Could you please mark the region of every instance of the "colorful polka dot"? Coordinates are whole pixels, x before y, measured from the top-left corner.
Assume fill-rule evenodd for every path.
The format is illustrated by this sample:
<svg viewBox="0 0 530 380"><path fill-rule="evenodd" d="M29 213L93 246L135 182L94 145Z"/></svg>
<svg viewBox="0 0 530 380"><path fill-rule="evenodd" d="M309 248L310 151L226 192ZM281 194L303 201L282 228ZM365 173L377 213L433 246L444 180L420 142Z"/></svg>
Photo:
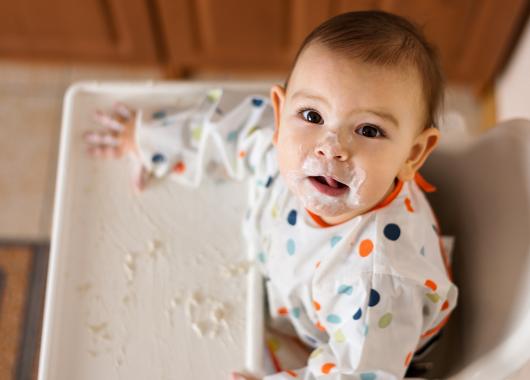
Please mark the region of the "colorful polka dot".
<svg viewBox="0 0 530 380"><path fill-rule="evenodd" d="M262 251L258 253L258 259L262 264L266 263L267 259L266 254Z"/></svg>
<svg viewBox="0 0 530 380"><path fill-rule="evenodd" d="M312 359L318 357L323 351L324 350L320 347L311 352L311 353L309 357L310 358ZM316 342L316 340L308 336L304 336L307 338L311 338L311 339L315 344Z"/></svg>
<svg viewBox="0 0 530 380"><path fill-rule="evenodd" d="M434 303L436 303L440 300L440 296L436 293L430 293L426 294L427 298Z"/></svg>
<svg viewBox="0 0 530 380"><path fill-rule="evenodd" d="M276 206L273 206L271 209L271 215L275 220L278 216L278 211Z"/></svg>
<svg viewBox="0 0 530 380"><path fill-rule="evenodd" d="M353 316L354 321L355 320L359 320L361 318L362 314L362 310L360 307Z"/></svg>
<svg viewBox="0 0 530 380"><path fill-rule="evenodd" d="M174 165L173 170L175 172L181 174L186 170L186 166L184 162L183 161L179 161Z"/></svg>
<svg viewBox="0 0 530 380"><path fill-rule="evenodd" d="M259 98L252 98L252 105L256 107L260 107L263 103L263 100Z"/></svg>
<svg viewBox="0 0 530 380"><path fill-rule="evenodd" d="M220 89L215 89L208 91L207 96L208 100L209 100L212 102L219 100L222 94L222 90Z"/></svg>
<svg viewBox="0 0 530 380"><path fill-rule="evenodd" d="M409 212L414 212L414 208L412 207L410 198L406 197L404 201L406 207Z"/></svg>
<svg viewBox="0 0 530 380"><path fill-rule="evenodd" d="M328 363L330 362L323 364L321 368L322 373L327 374L329 374L332 369L336 367L337 366L333 363Z"/></svg>
<svg viewBox="0 0 530 380"><path fill-rule="evenodd" d="M370 291L368 306L373 307L377 305L379 303L380 299L380 295L376 290L372 289Z"/></svg>
<svg viewBox="0 0 530 380"><path fill-rule="evenodd" d="M337 329L334 334L333 336L336 342L341 343L345 342L346 340L346 338L342 330L341 329Z"/></svg>
<svg viewBox="0 0 530 380"><path fill-rule="evenodd" d="M201 127L197 127L192 130L192 139L196 141L199 141L202 135L202 129Z"/></svg>
<svg viewBox="0 0 530 380"><path fill-rule="evenodd" d="M344 285L340 285L338 289L338 294L352 295L353 290L352 286L347 285L343 284Z"/></svg>
<svg viewBox="0 0 530 380"><path fill-rule="evenodd" d="M449 302L446 300L443 304L441 308L442 311L444 311L448 309L449 307Z"/></svg>
<svg viewBox="0 0 530 380"><path fill-rule="evenodd" d="M376 380L377 378L376 374L372 372L361 373L360 378L362 380Z"/></svg>
<svg viewBox="0 0 530 380"><path fill-rule="evenodd" d="M299 318L301 313L301 309L298 307L296 307L292 309L291 312L294 317L298 319Z"/></svg>
<svg viewBox="0 0 530 380"><path fill-rule="evenodd" d="M290 211L287 218L288 223L293 226L296 225L297 217L297 211L293 209L293 210Z"/></svg>
<svg viewBox="0 0 530 380"><path fill-rule="evenodd" d="M286 316L288 313L288 309L285 307L281 307L277 309L277 311L278 315L282 316Z"/></svg>
<svg viewBox="0 0 530 380"><path fill-rule="evenodd" d="M342 240L342 237L340 236L333 236L330 241L331 247L335 247L336 244Z"/></svg>
<svg viewBox="0 0 530 380"><path fill-rule="evenodd" d="M363 327L363 331L362 332L364 336L367 336L369 331L369 329L368 325L365 324Z"/></svg>
<svg viewBox="0 0 530 380"><path fill-rule="evenodd" d="M329 314L326 319L329 323L336 324L341 323L341 317L335 314Z"/></svg>
<svg viewBox="0 0 530 380"><path fill-rule="evenodd" d="M236 130L228 133L227 138L228 141L233 142L237 141L238 133L238 131Z"/></svg>
<svg viewBox="0 0 530 380"><path fill-rule="evenodd" d="M161 163L165 161L166 161L166 159L164 155L160 153L155 153L152 157L152 162L156 164Z"/></svg>
<svg viewBox="0 0 530 380"><path fill-rule="evenodd" d="M425 284L425 286L429 288L433 291L436 291L437 289L437 284L433 281L429 279L427 279L424 284Z"/></svg>
<svg viewBox="0 0 530 380"><path fill-rule="evenodd" d="M410 363L412 356L412 352L409 352L406 357L405 362L405 367L408 367Z"/></svg>
<svg viewBox="0 0 530 380"><path fill-rule="evenodd" d="M266 189L267 188L271 186L269 185L271 185L273 181L273 177L271 176L269 176L265 184Z"/></svg>
<svg viewBox="0 0 530 380"><path fill-rule="evenodd" d="M386 313L379 319L378 326L381 328L385 328L389 326L392 321L393 317L392 313Z"/></svg>
<svg viewBox="0 0 530 380"><path fill-rule="evenodd" d="M254 133L260 128L258 127L260 126L256 125L249 129L249 130L246 135L247 137L252 135Z"/></svg>
<svg viewBox="0 0 530 380"><path fill-rule="evenodd" d="M319 268L319 267L321 263L321 261L320 260L316 262L315 267L315 268Z"/></svg>
<svg viewBox="0 0 530 380"><path fill-rule="evenodd" d="M292 239L288 239L287 244L287 251L290 256L294 255L296 249L296 245L294 240Z"/></svg>
<svg viewBox="0 0 530 380"><path fill-rule="evenodd" d="M420 254L423 256L425 256L425 248L422 246L420 250Z"/></svg>
<svg viewBox="0 0 530 380"><path fill-rule="evenodd" d="M317 311L319 311L321 309L321 305L316 301L314 300L312 301L314 309Z"/></svg>
<svg viewBox="0 0 530 380"><path fill-rule="evenodd" d="M359 246L359 255L362 257L366 257L370 255L373 250L374 246L372 241L369 239L365 239L363 240L362 240Z"/></svg>
<svg viewBox="0 0 530 380"><path fill-rule="evenodd" d="M398 225L393 223L388 223L385 227L383 232L386 238L390 240L395 241L399 238L401 232L399 227Z"/></svg>
<svg viewBox="0 0 530 380"><path fill-rule="evenodd" d="M246 152L242 150L242 151L239 152L239 156L240 158L244 158L246 156Z"/></svg>
<svg viewBox="0 0 530 380"><path fill-rule="evenodd" d="M318 321L317 322L315 325L319 331L325 332L326 331L324 326Z"/></svg>
<svg viewBox="0 0 530 380"><path fill-rule="evenodd" d="M157 111L152 114L152 118L155 119L160 119L165 117L166 116L166 112L164 110L161 110Z"/></svg>

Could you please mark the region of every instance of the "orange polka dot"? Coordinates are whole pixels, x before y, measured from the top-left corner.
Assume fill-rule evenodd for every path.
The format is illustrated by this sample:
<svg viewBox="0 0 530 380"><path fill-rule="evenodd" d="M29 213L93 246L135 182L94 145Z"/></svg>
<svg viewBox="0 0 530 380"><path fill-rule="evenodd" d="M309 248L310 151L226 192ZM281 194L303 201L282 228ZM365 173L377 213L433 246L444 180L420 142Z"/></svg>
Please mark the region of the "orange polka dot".
<svg viewBox="0 0 530 380"><path fill-rule="evenodd" d="M246 152L244 151L240 151L239 153L239 157L242 158L246 156Z"/></svg>
<svg viewBox="0 0 530 380"><path fill-rule="evenodd" d="M318 321L317 322L315 325L319 330L324 332L325 331L325 327Z"/></svg>
<svg viewBox="0 0 530 380"><path fill-rule="evenodd" d="M288 314L288 309L285 307L281 307L277 309L277 311L278 315L284 316Z"/></svg>
<svg viewBox="0 0 530 380"><path fill-rule="evenodd" d="M285 372L289 375L294 378L297 378L298 376L294 371L290 370L286 370Z"/></svg>
<svg viewBox="0 0 530 380"><path fill-rule="evenodd" d="M412 207L410 198L406 197L404 201L407 209L410 212L414 212L414 208Z"/></svg>
<svg viewBox="0 0 530 380"><path fill-rule="evenodd" d="M449 302L446 300L443 304L441 308L442 311L446 310L446 308L447 310L449 306Z"/></svg>
<svg viewBox="0 0 530 380"><path fill-rule="evenodd" d="M412 352L409 352L406 357L405 362L405 367L408 367L410 363L412 356Z"/></svg>
<svg viewBox="0 0 530 380"><path fill-rule="evenodd" d="M319 261L317 261L315 267L316 268L318 268L319 267L321 262Z"/></svg>
<svg viewBox="0 0 530 380"><path fill-rule="evenodd" d="M173 171L180 174L181 173L183 173L186 169L185 163L181 161L180 161L176 163L173 168Z"/></svg>
<svg viewBox="0 0 530 380"><path fill-rule="evenodd" d="M437 284L433 281L429 279L427 279L424 284L425 284L425 286L429 288L433 291L436 291L437 289Z"/></svg>
<svg viewBox="0 0 530 380"><path fill-rule="evenodd" d="M321 368L322 373L327 374L329 374L332 369L337 366L333 363L328 363L330 362L323 364Z"/></svg>
<svg viewBox="0 0 530 380"><path fill-rule="evenodd" d="M359 246L359 255L362 257L367 257L373 251L373 247L374 247L373 243L370 239L366 239L362 241L361 242Z"/></svg>
<svg viewBox="0 0 530 380"><path fill-rule="evenodd" d="M321 306L318 302L313 300L313 305L316 311L317 309L317 311L320 310Z"/></svg>

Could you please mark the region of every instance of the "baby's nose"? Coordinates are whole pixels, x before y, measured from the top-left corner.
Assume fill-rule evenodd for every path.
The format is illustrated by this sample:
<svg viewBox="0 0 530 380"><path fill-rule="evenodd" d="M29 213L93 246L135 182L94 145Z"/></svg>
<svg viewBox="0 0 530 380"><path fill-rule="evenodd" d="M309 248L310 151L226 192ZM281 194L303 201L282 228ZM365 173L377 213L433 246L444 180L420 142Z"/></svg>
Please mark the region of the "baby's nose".
<svg viewBox="0 0 530 380"><path fill-rule="evenodd" d="M347 149L341 144L337 141L332 142L328 140L316 146L314 151L317 156L328 159L335 159L341 161L346 161L349 157L349 153Z"/></svg>

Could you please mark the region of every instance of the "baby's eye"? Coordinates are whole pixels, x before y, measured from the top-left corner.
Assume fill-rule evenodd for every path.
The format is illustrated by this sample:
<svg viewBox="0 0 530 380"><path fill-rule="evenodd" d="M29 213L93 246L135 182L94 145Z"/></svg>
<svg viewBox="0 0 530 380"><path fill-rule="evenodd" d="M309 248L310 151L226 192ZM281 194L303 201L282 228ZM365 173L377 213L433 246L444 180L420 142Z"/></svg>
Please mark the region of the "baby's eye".
<svg viewBox="0 0 530 380"><path fill-rule="evenodd" d="M319 113L313 110L305 110L301 112L302 117L307 121L311 123L318 124L322 124L323 120Z"/></svg>
<svg viewBox="0 0 530 380"><path fill-rule="evenodd" d="M380 137L384 137L384 134L381 129L380 130L377 126L370 124L365 124L356 130L356 134L357 133L365 137L372 138Z"/></svg>

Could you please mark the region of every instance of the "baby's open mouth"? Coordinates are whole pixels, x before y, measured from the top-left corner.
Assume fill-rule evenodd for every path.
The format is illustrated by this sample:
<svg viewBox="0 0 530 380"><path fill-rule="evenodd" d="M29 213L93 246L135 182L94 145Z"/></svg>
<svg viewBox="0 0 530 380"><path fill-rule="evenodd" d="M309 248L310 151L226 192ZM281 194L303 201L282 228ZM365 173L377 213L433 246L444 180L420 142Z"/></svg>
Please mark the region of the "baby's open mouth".
<svg viewBox="0 0 530 380"><path fill-rule="evenodd" d="M320 192L332 196L338 196L343 194L349 190L349 188L347 185L340 182L331 177L327 176L309 176L309 180L314 187Z"/></svg>

